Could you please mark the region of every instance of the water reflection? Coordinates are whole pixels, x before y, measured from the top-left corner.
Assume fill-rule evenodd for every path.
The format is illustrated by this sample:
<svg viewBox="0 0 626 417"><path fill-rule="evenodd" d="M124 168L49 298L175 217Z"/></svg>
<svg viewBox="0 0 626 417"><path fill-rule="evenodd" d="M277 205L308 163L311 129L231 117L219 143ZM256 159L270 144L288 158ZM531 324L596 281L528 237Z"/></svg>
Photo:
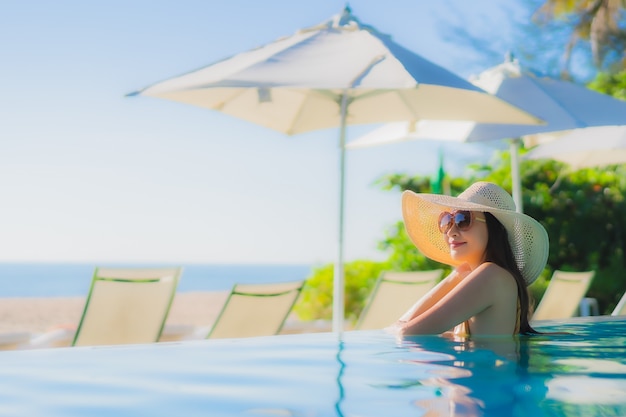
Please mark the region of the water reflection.
<svg viewBox="0 0 626 417"><path fill-rule="evenodd" d="M343 417L344 415L341 406L345 396L344 388L342 382L342 380L346 365L341 356L344 348L344 341L339 339L337 352L336 359L339 365L339 369L337 377L337 384L339 391L337 402L335 404L335 409L337 417Z"/></svg>
<svg viewBox="0 0 626 417"><path fill-rule="evenodd" d="M401 361L415 365L417 379L414 384L422 388L414 393L413 405L428 417L444 416L557 415L602 415L613 416L626 415L626 333L618 331L615 325L625 325L608 321L591 326L585 324L562 327L555 325L550 330L572 332L568 334L510 337L474 337L470 338L409 336L396 341L405 354Z"/></svg>
<svg viewBox="0 0 626 417"><path fill-rule="evenodd" d="M545 395L545 386L530 385L526 384L520 385L527 371L528 363L528 349L523 349L519 338L503 337L461 338L457 336L440 337L437 344L438 352L449 357L444 360L437 361L436 368L430 369L431 377L421 380L422 385L437 387L439 395L428 398L419 398L414 401L414 405L430 417L445 416L509 415L510 411L517 406L520 394L538 396ZM413 336L404 338L400 344L411 352L419 352L433 349L433 341ZM426 361L422 357L413 361L417 365L435 365L430 361ZM520 393L520 386L524 387Z"/></svg>

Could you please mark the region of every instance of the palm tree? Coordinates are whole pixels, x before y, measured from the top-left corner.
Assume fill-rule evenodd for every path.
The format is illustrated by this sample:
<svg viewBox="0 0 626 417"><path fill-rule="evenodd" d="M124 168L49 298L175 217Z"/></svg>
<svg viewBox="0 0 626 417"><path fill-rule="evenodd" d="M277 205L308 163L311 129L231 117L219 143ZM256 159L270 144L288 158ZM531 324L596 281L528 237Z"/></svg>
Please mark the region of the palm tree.
<svg viewBox="0 0 626 417"><path fill-rule="evenodd" d="M624 68L626 64L626 0L548 0L533 14L533 20L538 24L546 23L557 20L564 21L572 25L572 32L564 54L565 62L565 71L567 72L571 62L572 50L580 41L589 41L593 62L596 67L601 68L605 66L617 71Z"/></svg>

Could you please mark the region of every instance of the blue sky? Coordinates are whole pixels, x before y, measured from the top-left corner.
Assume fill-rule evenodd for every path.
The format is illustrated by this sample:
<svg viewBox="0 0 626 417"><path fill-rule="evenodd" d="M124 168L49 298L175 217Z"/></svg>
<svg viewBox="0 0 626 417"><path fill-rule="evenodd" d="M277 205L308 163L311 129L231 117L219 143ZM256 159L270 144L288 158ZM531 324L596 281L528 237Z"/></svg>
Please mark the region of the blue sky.
<svg viewBox="0 0 626 417"><path fill-rule="evenodd" d="M0 18L2 64L0 68L0 190L2 197L0 223L0 261L92 262L323 263L334 261L337 249L339 167L336 129L324 130L290 137L219 113L174 102L146 97L124 97L127 93L294 33L298 28L314 25L341 11L346 2L267 0L191 1L116 0L97 2L37 0L5 3ZM356 17L393 37L396 42L465 77L494 64L481 62L472 52L448 43L440 29L459 21L450 11L463 15L463 25L500 28L499 40L506 39L506 12L492 7L489 1L448 0L444 2L355 0L349 3ZM372 184L386 172L434 173L438 143L408 143L353 151L348 154L347 171L345 260L385 257L375 248L389 226L400 220L399 192L384 192ZM472 159L452 150L446 157L446 169L457 176ZM377 126L348 127L348 141Z"/></svg>

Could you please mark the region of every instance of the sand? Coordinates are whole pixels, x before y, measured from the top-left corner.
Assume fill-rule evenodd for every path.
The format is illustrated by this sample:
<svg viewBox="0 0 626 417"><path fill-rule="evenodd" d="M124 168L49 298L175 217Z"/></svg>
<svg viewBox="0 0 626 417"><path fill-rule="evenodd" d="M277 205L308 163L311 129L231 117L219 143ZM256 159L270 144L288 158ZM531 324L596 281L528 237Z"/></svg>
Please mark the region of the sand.
<svg viewBox="0 0 626 417"><path fill-rule="evenodd" d="M0 298L0 333L19 331L26 331L34 333L41 333L59 327L69 327L78 325L85 303L85 297L53 297L47 298L29 297L27 298ZM184 292L177 293L171 308L167 323L200 326L209 326L213 323L226 299L228 292Z"/></svg>
<svg viewBox="0 0 626 417"><path fill-rule="evenodd" d="M35 334L40 334L61 327L75 328L80 320L85 302L85 297L55 297L45 298L30 297L26 298L0 298L0 333L21 332L29 332ZM214 322L228 295L227 292L180 292L176 295L165 325L189 325L199 327L210 327ZM286 323L282 333L292 333L328 331L327 323L305 323L298 321L296 317L292 314Z"/></svg>

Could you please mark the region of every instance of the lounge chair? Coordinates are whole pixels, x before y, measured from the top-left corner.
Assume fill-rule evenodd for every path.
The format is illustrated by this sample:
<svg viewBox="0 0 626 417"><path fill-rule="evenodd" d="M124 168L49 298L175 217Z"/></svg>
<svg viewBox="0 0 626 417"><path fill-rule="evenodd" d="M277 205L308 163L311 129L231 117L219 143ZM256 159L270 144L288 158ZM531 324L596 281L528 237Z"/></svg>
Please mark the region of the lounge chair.
<svg viewBox="0 0 626 417"><path fill-rule="evenodd" d="M149 343L158 341L168 315L182 271L180 267L168 268L96 268L83 314L77 329L72 346L88 345L105 345L135 343Z"/></svg>
<svg viewBox="0 0 626 417"><path fill-rule="evenodd" d="M543 296L532 317L532 321L541 320L562 319L576 316L580 304L588 290L595 275L595 271L575 272L568 272L555 270Z"/></svg>
<svg viewBox="0 0 626 417"><path fill-rule="evenodd" d="M433 288L442 277L443 272L442 268L437 270L401 272L392 272L388 271L381 274L355 326L355 330L381 329L390 325L400 318L403 314L432 288Z"/></svg>
<svg viewBox="0 0 626 417"><path fill-rule="evenodd" d="M626 291L622 296L620 300L611 314L613 316L619 316L626 315Z"/></svg>
<svg viewBox="0 0 626 417"><path fill-rule="evenodd" d="M304 280L290 282L255 284L235 284L214 324L206 337L210 339L225 338L237 338L276 335L280 332L298 297L304 285Z"/></svg>
<svg viewBox="0 0 626 417"><path fill-rule="evenodd" d="M81 318L75 331L64 328L56 329L33 338L30 344L30 348L45 347L108 345L150 343L158 341L164 326L182 271L181 267L151 268L96 268Z"/></svg>

